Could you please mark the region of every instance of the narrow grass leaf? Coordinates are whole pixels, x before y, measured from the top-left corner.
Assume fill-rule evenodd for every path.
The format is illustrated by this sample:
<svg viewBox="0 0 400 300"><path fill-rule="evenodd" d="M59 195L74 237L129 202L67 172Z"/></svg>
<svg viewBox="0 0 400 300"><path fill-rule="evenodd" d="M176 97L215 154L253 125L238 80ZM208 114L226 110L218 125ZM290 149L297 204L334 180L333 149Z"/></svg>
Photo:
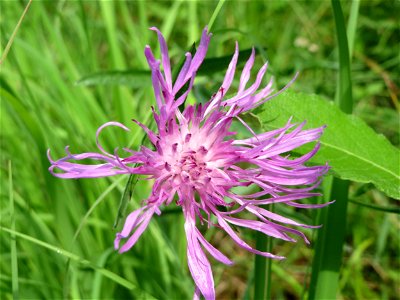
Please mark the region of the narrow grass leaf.
<svg viewBox="0 0 400 300"><path fill-rule="evenodd" d="M267 260L271 260L256 254L254 261L254 299L268 299L267 294L267 283L266 285L267 277L267 268L271 269L267 267ZM267 248L269 242L267 237L262 232L256 232L256 249L263 251L268 251Z"/></svg>
<svg viewBox="0 0 400 300"><path fill-rule="evenodd" d="M99 72L87 75L83 77L76 82L77 85L88 86L98 86L96 85L113 86L122 85L135 88L145 87L151 85L151 72L146 70L139 70L134 69L130 70L126 70L122 71L114 70Z"/></svg>
<svg viewBox="0 0 400 300"><path fill-rule="evenodd" d="M12 285L13 299L19 299L19 287L18 280L19 282L18 273L18 258L17 260L18 255L17 251L16 238L15 234L11 234L11 263L12 281ZM10 160L8 165L9 177L9 202L10 206L11 224L11 229L15 232L15 216L14 201L13 192L14 194L13 187L12 163Z"/></svg>
<svg viewBox="0 0 400 300"><path fill-rule="evenodd" d="M254 278L254 299L271 299L272 276L272 272L273 260L259 255L255 255ZM268 252L272 252L274 239L260 232L256 232L256 249ZM274 213L274 204L269 209Z"/></svg>
<svg viewBox="0 0 400 300"><path fill-rule="evenodd" d="M171 33L175 23L177 20L177 15L183 1L174 1L172 5L170 7L167 13L163 18L163 23L162 23L160 31L164 33L163 34L167 41ZM160 49L157 50L160 51ZM156 57L158 56L157 54Z"/></svg>
<svg viewBox="0 0 400 300"><path fill-rule="evenodd" d="M1 66L4 62L13 43L17 33L20 27L22 22L26 15L33 0L29 0L13 32L8 42L0 59L0 64Z"/></svg>
<svg viewBox="0 0 400 300"><path fill-rule="evenodd" d="M318 224L323 224L323 227L319 229L317 242L316 242L314 258L312 268L311 281L309 291L309 300L330 299L336 299L336 296L339 284L339 274L342 261L342 252L346 225L347 201L349 181L340 180L333 178L330 190L332 192L325 194L325 201L336 200L334 204L328 207L323 208L319 219Z"/></svg>
<svg viewBox="0 0 400 300"><path fill-rule="evenodd" d="M121 181L122 181L123 177L117 179L114 183L107 187L107 188L96 200L90 208L82 219L74 235L73 240L74 241L76 240L83 227L87 222L90 216L98 205L102 202L111 191L116 188Z"/></svg>
<svg viewBox="0 0 400 300"><path fill-rule="evenodd" d="M359 8L361 0L355 0L351 1L351 11L348 23L347 30L348 43L349 47L349 50L350 62L352 57L353 53L357 25L359 10Z"/></svg>
<svg viewBox="0 0 400 300"><path fill-rule="evenodd" d="M339 283L339 276L342 263L342 256L346 230L347 209L349 188L349 181L337 178L333 178L330 188L331 193L330 198L335 199L336 203L325 208L321 220L324 225L323 230L319 232L315 256L315 260L313 264L310 288L309 299L335 299L338 291ZM336 28L336 35L338 44L339 64L338 82L336 94L336 103L340 110L351 115L353 106L352 95L351 68L346 30L341 6L339 0L331 0ZM361 146L353 143L351 148L355 153ZM372 157L371 161L374 165L378 161ZM358 168L356 173L362 173L362 169ZM339 120L338 116L333 116L334 120Z"/></svg>
<svg viewBox="0 0 400 300"><path fill-rule="evenodd" d="M289 268L287 269L283 266L277 263L273 264L271 270L280 280L285 281L287 282L297 295L301 295L302 293L303 287L298 281L298 280L293 274L292 270ZM268 299L272 299L270 298L265 298Z"/></svg>
<svg viewBox="0 0 400 300"><path fill-rule="evenodd" d="M37 239L33 237L27 235L5 227L0 226L0 230L9 233L10 235L14 235L25 240L50 250L74 261L82 265L89 267L115 282L116 283L126 288L131 290L135 290L141 294L146 296L150 299L155 299L154 297L148 294L141 290L135 285L125 279L114 273L108 270L98 266L85 259L82 258L75 254Z"/></svg>
<svg viewBox="0 0 400 300"><path fill-rule="evenodd" d="M221 9L225 2L225 0L219 0L217 5L211 17L207 26L208 26L208 29L210 32L216 19Z"/></svg>
<svg viewBox="0 0 400 300"><path fill-rule="evenodd" d="M384 207L384 206L367 203L357 200L353 199L349 199L350 202L355 204L358 205L366 207L371 209L388 213L400 214L400 207Z"/></svg>
<svg viewBox="0 0 400 300"><path fill-rule="evenodd" d="M91 299L101 299L101 288L103 275L99 272L96 272L93 282L91 294ZM111 248L107 250L99 257L97 264L97 266L101 267L103 268L106 264L107 260L114 250Z"/></svg>

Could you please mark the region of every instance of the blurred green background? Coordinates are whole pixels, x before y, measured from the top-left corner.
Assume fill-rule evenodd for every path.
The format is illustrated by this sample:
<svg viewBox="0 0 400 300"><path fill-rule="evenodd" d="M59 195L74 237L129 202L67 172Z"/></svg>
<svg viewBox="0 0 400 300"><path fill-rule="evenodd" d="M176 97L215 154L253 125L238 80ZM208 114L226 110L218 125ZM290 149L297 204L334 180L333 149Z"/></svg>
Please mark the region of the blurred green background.
<svg viewBox="0 0 400 300"><path fill-rule="evenodd" d="M102 143L108 150L129 145L133 150L139 146L144 133L131 123L132 117L146 123L150 118L150 106L156 104L148 80L124 76L107 84L87 86L76 82L91 74L115 70L148 70L143 51L147 43L159 54L156 35L147 28L157 26L168 40L173 63L177 64L184 54L199 37L217 5L216 1L194 1L34 1L21 25L8 56L1 66L0 82L1 86L1 226L23 234L16 237L1 229L0 294L3 299L12 299L16 284L20 299L47 299L64 298L87 299L188 299L192 297L193 283L186 266L186 245L181 214L172 212L153 219L149 228L130 252L120 255L112 249L116 230L113 226L127 177L122 176L103 179L63 180L52 177L48 172L47 148L51 149L53 158L62 157L64 146L70 145L73 153L96 151L95 132L100 125L111 120L122 122L132 130L129 134L116 129L108 129L101 135ZM291 89L311 93L316 93L330 99L335 96L337 68L335 30L330 1L227 1L219 13L212 28L213 36L207 57L233 55L235 39L242 50L256 46L261 53L257 58L258 67L267 59L278 87L283 87L298 70L301 74ZM352 64L354 111L378 132L384 134L395 146L399 146L398 100L400 71L399 64L399 1L361 1L353 48ZM400 294L399 263L399 216L349 203L348 227L338 299L393 299ZM208 230L206 236L237 263L232 267L226 267L212 260L218 299L252 299L251 287L254 256L236 247L220 230ZM286 261L273 263L272 296L277 299L298 299L306 297L313 250L300 242L296 245L274 242L274 253L287 256ZM3 51L28 1L0 1L1 46ZM395 205L393 201L373 188L352 184L350 197L381 206ZM223 78L223 72L201 75L196 83L197 95L211 95ZM150 182L138 181L129 210L139 206L149 193ZM277 208L278 212L305 222L313 223L314 213ZM346 21L351 3L342 2ZM252 232L243 231L242 235L250 241L255 238ZM307 231L310 239L314 233ZM195 94L188 101L195 101Z"/></svg>

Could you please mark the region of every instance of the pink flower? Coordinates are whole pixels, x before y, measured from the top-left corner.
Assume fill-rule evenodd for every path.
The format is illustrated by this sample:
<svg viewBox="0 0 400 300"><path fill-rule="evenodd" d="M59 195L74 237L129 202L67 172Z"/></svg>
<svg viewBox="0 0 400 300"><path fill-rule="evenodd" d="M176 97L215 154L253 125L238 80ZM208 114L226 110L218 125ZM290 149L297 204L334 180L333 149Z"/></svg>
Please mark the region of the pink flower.
<svg viewBox="0 0 400 300"><path fill-rule="evenodd" d="M315 208L330 204L314 205L297 203L298 200L320 195L312 191L319 185L321 178L328 170L328 166L306 166L305 163L319 150L319 142L311 152L300 157L290 158L289 152L300 146L318 140L324 128L303 130L305 123L293 124L290 119L284 127L273 131L257 134L240 118L241 114L261 105L282 91L272 94L272 79L265 87L259 88L267 69L267 63L259 70L254 83L247 86L255 57L254 48L241 74L237 92L226 98L234 77L239 52L237 45L221 87L205 105L189 105L182 112L178 109L185 101L192 88L196 73L205 58L211 35L204 29L199 46L194 56L189 53L174 83L172 79L170 63L166 42L157 28L150 28L157 32L161 50L161 62L155 59L149 46L145 47L145 55L152 72L152 79L158 111L152 110L158 131L154 132L139 122L134 120L147 134L155 149L150 149L142 146L140 151L125 149L127 156L122 158L116 153L107 153L98 142L98 136L101 130L108 126L117 126L127 131L127 127L117 122L106 123L98 129L96 137L100 153L73 154L66 148L67 156L55 161L49 156L51 174L61 178L81 178L111 176L119 174L142 174L155 181L152 191L144 206L129 215L121 232L116 235L115 246L121 253L130 249L146 229L154 213L161 214L160 206L169 204L176 199L184 214L187 245L188 265L196 286L195 298L199 298L201 293L206 299L215 299L214 283L211 267L203 248L218 261L228 265L233 262L208 242L196 226L196 221L221 228L241 247L253 253L276 259L284 257L254 249L239 237L231 225L252 229L282 240L296 242L292 235L296 235L309 242L302 232L285 226L311 227L271 212L264 207L274 203L284 203L290 206L305 208ZM234 139L235 133L229 130L234 119L238 119L249 132L249 139ZM257 192L245 195L237 193L231 188L257 186ZM241 219L236 216L243 211L251 212L256 219ZM89 159L102 162L94 166L72 162Z"/></svg>

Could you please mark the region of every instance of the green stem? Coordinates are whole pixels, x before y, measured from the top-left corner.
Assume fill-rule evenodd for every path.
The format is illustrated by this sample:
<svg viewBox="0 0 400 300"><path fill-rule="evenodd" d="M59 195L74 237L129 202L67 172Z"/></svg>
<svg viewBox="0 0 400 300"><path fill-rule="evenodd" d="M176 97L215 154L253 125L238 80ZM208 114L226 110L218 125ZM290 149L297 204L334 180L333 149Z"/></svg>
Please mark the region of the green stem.
<svg viewBox="0 0 400 300"><path fill-rule="evenodd" d="M347 199L349 182L334 178L332 182L332 192L326 196L332 199L336 199L336 202L328 207L323 209L321 213L321 222L324 226L320 229L316 246L309 295L309 299L336 299L336 295L338 287L340 269L342 258L342 250L344 242L346 227Z"/></svg>
<svg viewBox="0 0 400 300"><path fill-rule="evenodd" d="M254 278L255 283L254 286L254 299L266 299L266 278L267 262L267 258L259 255L255 255ZM266 235L260 232L256 232L256 249L262 250L267 248L268 241Z"/></svg>
<svg viewBox="0 0 400 300"><path fill-rule="evenodd" d="M13 32L8 42L0 59L0 64L1 66L4 62L13 43L17 33L22 23L22 22L26 15L32 2L32 0L29 0Z"/></svg>
<svg viewBox="0 0 400 300"><path fill-rule="evenodd" d="M219 0L218 4L213 13L207 26L208 27L208 31L211 32L211 29L215 21L215 20L221 9L226 0Z"/></svg>
<svg viewBox="0 0 400 300"><path fill-rule="evenodd" d="M254 299L258 300L265 299L271 299L271 280L272 260L260 255L255 255L254 278ZM256 249L262 251L271 252L273 244L273 239L260 232L256 232ZM273 212L273 205L271 209Z"/></svg>
<svg viewBox="0 0 400 300"><path fill-rule="evenodd" d="M342 251L344 243L346 230L346 221L348 198L349 181L341 180L334 177L331 187L327 187L332 191L328 197L337 201L335 203L323 209L320 221L324 227L319 231L316 247L309 293L309 299L336 299L336 295L338 288L340 270L342 259ZM339 73L336 97L336 104L346 113L351 114L353 104L352 97L351 68L347 36L343 14L339 0L332 0L332 4L337 34L339 69Z"/></svg>
<svg viewBox="0 0 400 300"><path fill-rule="evenodd" d="M19 299L19 293L18 262L18 255L17 251L16 238L15 234L11 234L11 259L12 281L12 285L13 299ZM11 230L15 231L15 214L14 199L13 182L12 163L10 160L8 165L9 173L9 194L10 204L11 226Z"/></svg>

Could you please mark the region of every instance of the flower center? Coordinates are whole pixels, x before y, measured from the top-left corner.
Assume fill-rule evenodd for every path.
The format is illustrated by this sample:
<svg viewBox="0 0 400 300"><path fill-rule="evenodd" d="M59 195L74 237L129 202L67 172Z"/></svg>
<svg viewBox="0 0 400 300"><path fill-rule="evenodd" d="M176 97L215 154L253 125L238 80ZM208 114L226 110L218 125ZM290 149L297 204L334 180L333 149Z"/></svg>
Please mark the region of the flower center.
<svg viewBox="0 0 400 300"><path fill-rule="evenodd" d="M190 143L191 134L188 134L185 140L182 144L178 145L178 143L173 144L172 147L173 158L169 163L165 162L165 169L173 174L174 183L179 184L191 184L195 188L202 186L210 181L211 179L208 175L212 170L207 167L206 158L208 151L204 146L200 146Z"/></svg>
<svg viewBox="0 0 400 300"><path fill-rule="evenodd" d="M195 151L190 150L183 154L181 158L175 165L180 171L181 177L184 182L189 182L187 181L195 182L205 176L206 176L206 164L203 160L202 155Z"/></svg>

